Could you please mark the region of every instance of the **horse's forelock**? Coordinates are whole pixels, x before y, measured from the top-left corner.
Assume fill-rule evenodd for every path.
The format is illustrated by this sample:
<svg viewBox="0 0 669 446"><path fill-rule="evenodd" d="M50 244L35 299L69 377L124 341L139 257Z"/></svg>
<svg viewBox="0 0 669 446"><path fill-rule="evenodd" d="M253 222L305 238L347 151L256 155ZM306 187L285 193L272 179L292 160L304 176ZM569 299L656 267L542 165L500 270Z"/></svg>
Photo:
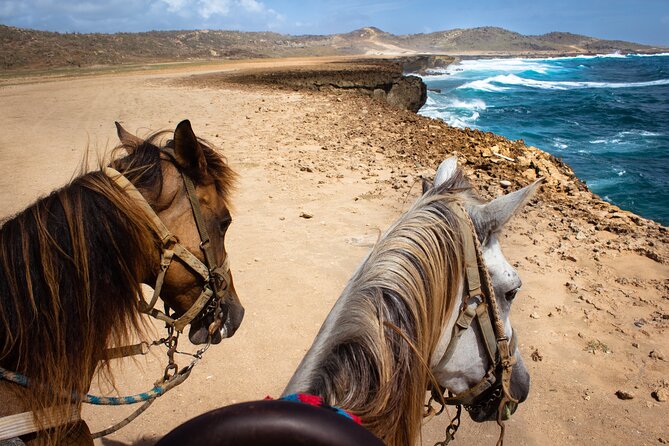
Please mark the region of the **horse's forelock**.
<svg viewBox="0 0 669 446"><path fill-rule="evenodd" d="M152 188L159 194L162 189L162 171L160 163L165 157L161 155L161 151L166 148L172 148L172 131L161 131L151 135L141 142L132 140L126 141L115 148L113 153L117 154L125 152L127 156L111 156L117 160L111 162L113 166L126 175L137 188ZM229 166L225 157L218 152L208 141L198 138L198 142L205 156L209 177L214 183L218 192L226 201L226 205L230 206L229 197L236 180L236 174Z"/></svg>

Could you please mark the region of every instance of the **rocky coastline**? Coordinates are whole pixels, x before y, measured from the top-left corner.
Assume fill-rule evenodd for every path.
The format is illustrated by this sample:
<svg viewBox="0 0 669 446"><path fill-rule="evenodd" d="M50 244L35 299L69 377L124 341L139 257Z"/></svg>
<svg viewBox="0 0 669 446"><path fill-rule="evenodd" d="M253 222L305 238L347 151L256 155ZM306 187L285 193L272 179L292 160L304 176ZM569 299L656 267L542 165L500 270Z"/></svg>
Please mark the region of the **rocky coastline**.
<svg viewBox="0 0 669 446"><path fill-rule="evenodd" d="M546 179L541 197L556 215L552 229L562 231L577 240L592 240L592 235L602 231L620 236L606 242L608 246L637 252L664 264L669 263L669 229L605 201L589 190L583 181L576 177L572 169L560 159L538 148L525 145L523 140L512 141L492 133L468 128L462 129L451 127L441 121L416 115L426 100L427 88L420 78L404 73L421 72L434 68L444 68L455 60L451 57L426 55L384 59L361 59L320 64L316 66L281 68L273 70L248 70L242 73L221 73L198 75L179 81L182 85L217 87L228 85L255 88L286 89L317 94L324 93L335 97L337 101L370 98L378 105L385 102L384 123L376 122L385 129L379 136L384 139L383 152L401 162L421 166L433 166L449 152L457 153L491 197L508 187L516 188L542 177ZM593 256L599 251L593 243ZM374 119L370 116L369 126Z"/></svg>

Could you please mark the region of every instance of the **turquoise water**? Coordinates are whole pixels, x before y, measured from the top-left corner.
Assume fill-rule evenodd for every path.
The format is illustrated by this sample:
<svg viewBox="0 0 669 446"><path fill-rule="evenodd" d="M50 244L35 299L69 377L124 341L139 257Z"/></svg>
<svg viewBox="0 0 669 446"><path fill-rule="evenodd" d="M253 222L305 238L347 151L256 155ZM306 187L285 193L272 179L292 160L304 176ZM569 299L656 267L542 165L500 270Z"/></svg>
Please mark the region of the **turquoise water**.
<svg viewBox="0 0 669 446"><path fill-rule="evenodd" d="M506 59L468 60L449 66L447 70L422 77L429 89L441 89L441 93L428 91L428 101L419 114L442 119L455 127L470 127L493 132L512 139L521 139L566 161L591 190L612 203L669 226L669 54L653 55L610 55L544 59Z"/></svg>

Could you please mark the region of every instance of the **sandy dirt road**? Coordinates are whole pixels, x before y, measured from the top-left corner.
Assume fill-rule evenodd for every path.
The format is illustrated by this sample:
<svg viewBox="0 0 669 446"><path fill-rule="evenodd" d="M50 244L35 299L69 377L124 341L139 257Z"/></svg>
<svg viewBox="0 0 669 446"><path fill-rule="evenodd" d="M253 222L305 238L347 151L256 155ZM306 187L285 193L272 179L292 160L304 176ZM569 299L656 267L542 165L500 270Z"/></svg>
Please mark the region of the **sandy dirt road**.
<svg viewBox="0 0 669 446"><path fill-rule="evenodd" d="M181 87L175 80L187 72L105 76L0 87L0 217L10 216L53 188L64 185L77 169L87 147L92 156L116 145L114 120L142 136L153 130L173 129L181 119L190 118L196 133L220 147L240 177L228 246L237 291L246 309L246 319L235 336L210 349L187 382L163 397L131 425L99 442L106 445L151 444L178 424L205 411L231 403L279 395L350 275L380 234L420 192L413 176L433 166L410 167L390 164L382 151L373 150L376 136L362 124L367 115L382 121L382 110L341 101L329 96L283 91ZM669 313L667 297L661 295L661 281L669 277L669 267L634 253L605 252L597 263L571 241L551 232L540 204L512 223L503 242L508 258L517 265L525 284L513 311L514 325L520 335L520 345L533 378L532 396L507 425L507 444L658 444L669 439L669 404L653 400L649 393L669 377L669 362L648 357L650 350L669 352L663 315ZM147 390L163 371L164 353L158 351L144 359L114 364L119 392L126 395ZM457 444L494 444L499 431L495 424L478 425L464 418ZM86 407L83 415L95 432L123 418L131 409ZM424 428L423 444L430 445L439 440L448 420L444 417L430 421ZM614 394L619 387L631 390L636 399L621 402ZM612 352L586 351L592 340L601 340ZM585 294L585 301L564 284L573 281ZM571 247L574 260L566 260L557 247ZM357 131L358 139L342 140L343 129ZM642 318L648 322L643 333L631 324ZM604 304L587 296L612 296ZM400 179L401 188L391 188L390 182ZM310 220L299 217L302 211L314 215ZM657 325L650 321L654 313L661 315ZM528 358L536 350L535 362Z"/></svg>

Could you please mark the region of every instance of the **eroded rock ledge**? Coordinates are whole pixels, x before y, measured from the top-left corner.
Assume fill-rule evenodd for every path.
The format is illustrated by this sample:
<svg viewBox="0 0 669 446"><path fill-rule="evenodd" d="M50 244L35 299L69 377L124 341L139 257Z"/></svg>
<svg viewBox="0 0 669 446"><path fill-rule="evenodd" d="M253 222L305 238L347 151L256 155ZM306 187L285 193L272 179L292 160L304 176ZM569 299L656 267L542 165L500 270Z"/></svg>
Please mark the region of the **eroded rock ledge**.
<svg viewBox="0 0 669 446"><path fill-rule="evenodd" d="M403 75L405 70L412 71L412 67L421 68L414 71L419 71L428 64L427 59L416 60L412 59L405 64L403 60L357 60L349 62L339 62L325 63L309 67L292 67L285 69L279 68L272 72L262 71L249 71L242 74L231 74L221 73L196 76L192 78L197 84L214 85L220 83L231 83L245 85L261 85L298 90L325 91L336 91L360 94L384 101L397 108L417 112L427 101L427 87L418 76Z"/></svg>

